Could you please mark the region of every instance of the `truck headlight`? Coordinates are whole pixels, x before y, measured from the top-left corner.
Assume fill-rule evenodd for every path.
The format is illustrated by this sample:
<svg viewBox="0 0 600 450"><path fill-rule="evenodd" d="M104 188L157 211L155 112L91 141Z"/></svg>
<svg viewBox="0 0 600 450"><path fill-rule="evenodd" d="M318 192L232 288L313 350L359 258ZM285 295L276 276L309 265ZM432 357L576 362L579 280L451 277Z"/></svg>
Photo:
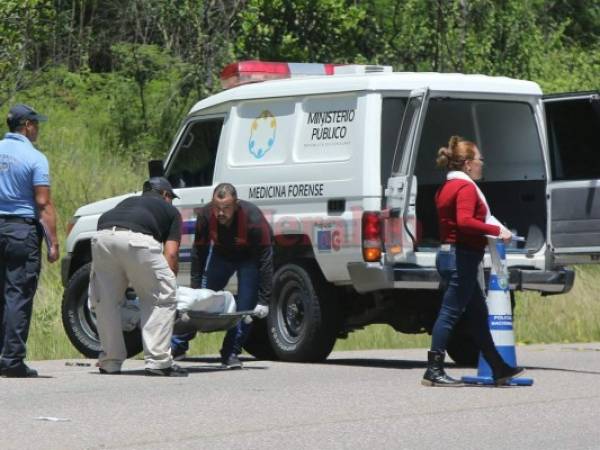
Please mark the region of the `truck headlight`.
<svg viewBox="0 0 600 450"><path fill-rule="evenodd" d="M79 218L79 216L72 216L68 222L67 225L66 230L66 234L68 238L68 236L75 225Z"/></svg>

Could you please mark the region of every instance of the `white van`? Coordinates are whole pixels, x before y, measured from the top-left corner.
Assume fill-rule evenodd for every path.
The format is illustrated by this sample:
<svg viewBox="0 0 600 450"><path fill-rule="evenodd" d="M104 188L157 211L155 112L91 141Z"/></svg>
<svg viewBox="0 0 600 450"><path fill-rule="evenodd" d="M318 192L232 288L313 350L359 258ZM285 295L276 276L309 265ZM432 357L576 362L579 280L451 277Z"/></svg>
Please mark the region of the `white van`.
<svg viewBox="0 0 600 450"><path fill-rule="evenodd" d="M337 339L369 324L385 323L404 333L430 333L440 305L439 279L433 263L439 244L434 194L446 175L434 167L437 150L456 134L476 142L485 157L484 179L479 183L497 217L526 241L508 246L511 289L556 294L570 290L575 274L565 264L596 262L600 257L600 137L600 98L597 92L544 96L536 83L502 77L431 73L393 73L389 67L270 63L248 61L229 65L223 72L223 82L231 88L198 102L185 118L163 163L150 165L154 176L163 170L181 198L174 202L185 220L178 282L189 286L189 266L196 207L210 201L213 187L221 181L235 184L240 197L261 206L271 224L275 235L275 277L269 318L256 324L245 349L256 356L296 361L313 361L326 358ZM63 318L68 336L83 354L94 357L99 349L94 318L87 308L87 286L89 277L90 243L99 215L123 199L124 195L81 207L75 213L62 266L64 287ZM478 350L465 330L459 327L448 348L449 355L459 363L476 363ZM140 350L139 330L124 330L130 354ZM261 81L282 76L286 79Z"/></svg>

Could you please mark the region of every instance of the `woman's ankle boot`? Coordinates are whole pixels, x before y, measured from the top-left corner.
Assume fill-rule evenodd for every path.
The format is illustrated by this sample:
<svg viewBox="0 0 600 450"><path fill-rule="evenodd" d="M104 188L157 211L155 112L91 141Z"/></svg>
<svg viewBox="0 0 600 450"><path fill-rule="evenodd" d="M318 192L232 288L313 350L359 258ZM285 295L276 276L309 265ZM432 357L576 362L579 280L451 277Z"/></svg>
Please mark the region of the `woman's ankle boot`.
<svg viewBox="0 0 600 450"><path fill-rule="evenodd" d="M525 371L525 369L521 367L512 367L505 362L495 348L492 350L484 351L483 353L484 357L492 369L493 378L496 385L498 386L507 384L511 379L522 375Z"/></svg>
<svg viewBox="0 0 600 450"><path fill-rule="evenodd" d="M422 384L425 386L443 386L454 387L463 386L462 382L447 376L444 370L444 363L445 353L436 351L428 351L428 362L427 369L422 380Z"/></svg>

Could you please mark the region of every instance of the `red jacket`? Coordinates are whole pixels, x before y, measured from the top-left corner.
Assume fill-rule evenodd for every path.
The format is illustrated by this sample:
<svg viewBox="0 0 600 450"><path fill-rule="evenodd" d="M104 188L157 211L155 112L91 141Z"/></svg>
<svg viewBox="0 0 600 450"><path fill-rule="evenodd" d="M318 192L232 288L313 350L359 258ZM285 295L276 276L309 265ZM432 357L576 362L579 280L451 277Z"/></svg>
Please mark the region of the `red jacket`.
<svg viewBox="0 0 600 450"><path fill-rule="evenodd" d="M500 226L485 224L487 209L484 203L480 200L475 186L471 182L459 179L454 179L445 182L438 190L435 197L438 216L440 239L442 243L455 243L476 250L483 250L487 244L487 239L484 235L498 236L500 232Z"/></svg>

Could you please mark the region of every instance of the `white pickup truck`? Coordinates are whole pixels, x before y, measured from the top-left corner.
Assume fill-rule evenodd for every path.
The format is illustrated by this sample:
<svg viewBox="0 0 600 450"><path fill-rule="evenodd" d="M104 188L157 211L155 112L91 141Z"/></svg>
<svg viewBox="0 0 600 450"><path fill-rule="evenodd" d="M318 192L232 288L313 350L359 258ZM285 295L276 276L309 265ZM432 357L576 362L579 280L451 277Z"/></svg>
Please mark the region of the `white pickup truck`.
<svg viewBox="0 0 600 450"><path fill-rule="evenodd" d="M481 186L497 217L526 240L507 248L511 289L556 294L570 290L575 274L565 264L597 262L600 258L600 97L597 92L544 96L536 83L502 77L432 73L394 73L389 67L273 63L246 61L226 66L221 77L227 89L195 104L183 122L164 161L151 163L152 176L164 172L181 198L173 203L180 209L184 223L179 282L189 286L189 265L196 209L210 200L214 185L226 181L236 185L239 195L261 207L273 227L275 264L274 286L268 319L257 322L244 348L258 357L308 362L326 358L337 339L372 323L385 323L404 333L430 333L440 304L439 278L433 265L439 241L433 197L445 174L435 169L435 152L456 133L477 143L487 161ZM91 239L99 215L123 199L124 195L80 207L73 218L61 270L64 284L63 321L71 341L84 355L95 356L99 349L94 317L87 307ZM459 363L476 363L478 351L467 332L459 327L447 351ZM141 350L138 329L124 330L130 354ZM136 295L131 292L123 296L124 305Z"/></svg>

